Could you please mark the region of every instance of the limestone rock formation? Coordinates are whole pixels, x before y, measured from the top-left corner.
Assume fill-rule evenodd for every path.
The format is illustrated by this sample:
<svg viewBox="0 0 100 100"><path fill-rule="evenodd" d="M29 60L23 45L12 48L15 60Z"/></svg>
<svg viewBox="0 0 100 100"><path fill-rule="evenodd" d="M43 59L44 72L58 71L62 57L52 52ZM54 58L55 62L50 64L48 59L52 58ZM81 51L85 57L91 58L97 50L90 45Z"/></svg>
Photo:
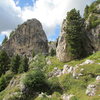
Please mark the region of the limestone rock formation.
<svg viewBox="0 0 100 100"><path fill-rule="evenodd" d="M83 28L83 33L85 33L84 36L83 44L82 49L83 47L86 52L84 52L88 54L87 55L91 54L97 51L100 51L100 1L96 2L95 1L92 5L92 7L90 6L91 7L87 10L90 10L88 14L88 16L86 20L84 21L84 25L87 27ZM58 59L63 62L66 62L72 60L74 59L72 58L68 55L68 45L66 37L68 33L67 34L65 30L67 25L66 22L66 21L65 18L62 24L61 32L58 40L58 45L56 50L56 54Z"/></svg>
<svg viewBox="0 0 100 100"><path fill-rule="evenodd" d="M95 6L95 11L91 11L86 21L86 23L87 35L91 42L91 45L94 50L93 49L94 52L99 51L100 51L100 0L99 3L96 4L96 2L95 2L91 5L95 4L95 5L94 8Z"/></svg>
<svg viewBox="0 0 100 100"><path fill-rule="evenodd" d="M66 20L64 20L62 26L60 35L58 41L58 45L56 51L57 58L61 61L66 62L64 61L69 61L71 59L67 57L67 48L66 37L66 33L64 29L65 29L66 25Z"/></svg>
<svg viewBox="0 0 100 100"><path fill-rule="evenodd" d="M32 55L33 50L35 53L36 54L42 52L40 53L47 54L48 52L48 41L45 33L40 22L36 19L32 19L30 20L29 20L25 22L21 25L19 25L17 29L13 32L13 34L10 38L2 47L2 49L4 49L10 56L14 54L25 55L27 55L29 57L33 56Z"/></svg>

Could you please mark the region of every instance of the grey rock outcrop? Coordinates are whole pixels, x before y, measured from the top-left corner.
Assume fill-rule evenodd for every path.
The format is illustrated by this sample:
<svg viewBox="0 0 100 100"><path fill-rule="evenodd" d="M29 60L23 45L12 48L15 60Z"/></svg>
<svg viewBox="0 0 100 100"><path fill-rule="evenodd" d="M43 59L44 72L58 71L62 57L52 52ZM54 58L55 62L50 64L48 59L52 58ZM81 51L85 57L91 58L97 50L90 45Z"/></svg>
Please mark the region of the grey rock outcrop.
<svg viewBox="0 0 100 100"><path fill-rule="evenodd" d="M67 25L66 22L65 18L62 24L61 32L58 40L58 43L56 51L56 55L59 60L63 62L71 61L72 60L76 58L73 58L73 57L69 55L68 46L67 36L68 32L67 34L65 30ZM92 48L90 44L90 41L86 34L83 35L85 36L83 36L85 40L83 41L82 39L81 43L82 41L82 49L83 47L85 51L82 53L86 52L87 55L91 54L93 52ZM84 27L82 31L85 32L85 31Z"/></svg>
<svg viewBox="0 0 100 100"><path fill-rule="evenodd" d="M92 12L88 14L88 18L87 18L85 22L84 20L84 24L85 28L84 26L82 30L79 31L83 31L84 35L83 36L83 40L81 41L82 43L82 48L84 48L84 50L83 54L89 55L97 51L100 51L100 3L96 4L95 8L95 12ZM62 24L61 32L58 40L58 45L56 50L56 54L58 59L63 62L66 62L74 59L76 58L74 58L69 55L67 54L69 54L68 50L68 46L67 37L66 39L68 32L67 34L65 30L67 25L66 22L65 18ZM96 18L96 21L93 20Z"/></svg>
<svg viewBox="0 0 100 100"><path fill-rule="evenodd" d="M100 24L94 28L90 29L87 33L88 38L90 39L92 48L93 48L93 52L100 51ZM100 18L99 17L99 19L100 19Z"/></svg>
<svg viewBox="0 0 100 100"><path fill-rule="evenodd" d="M93 46L95 49L95 51L100 51L100 26L99 24L96 28L91 30L91 34L93 35ZM100 20L100 17L99 18ZM92 39L91 38L91 40L92 40Z"/></svg>
<svg viewBox="0 0 100 100"><path fill-rule="evenodd" d="M100 2L98 3L97 3L95 7L95 11L90 12L90 13L85 23L86 23L87 35L90 41L90 43L93 49L93 52L100 51ZM94 4L96 3L95 1Z"/></svg>
<svg viewBox="0 0 100 100"><path fill-rule="evenodd" d="M96 91L96 85L90 85L92 84L88 85L86 92L87 95L90 96L94 96Z"/></svg>
<svg viewBox="0 0 100 100"><path fill-rule="evenodd" d="M56 55L59 60L63 62L69 61L70 59L69 57L68 59L67 53L67 49L66 36L65 28L66 26L66 20L64 20L62 26L60 35L58 41L58 45L56 51Z"/></svg>
<svg viewBox="0 0 100 100"><path fill-rule="evenodd" d="M29 57L33 56L32 55L33 50L35 53L36 54L42 52L40 53L47 54L48 52L48 41L45 33L40 22L36 19L32 19L30 20L29 20L25 22L21 25L20 24L16 30L15 30L13 34L10 38L2 47L2 49L4 49L10 56L14 54L25 55L27 55Z"/></svg>

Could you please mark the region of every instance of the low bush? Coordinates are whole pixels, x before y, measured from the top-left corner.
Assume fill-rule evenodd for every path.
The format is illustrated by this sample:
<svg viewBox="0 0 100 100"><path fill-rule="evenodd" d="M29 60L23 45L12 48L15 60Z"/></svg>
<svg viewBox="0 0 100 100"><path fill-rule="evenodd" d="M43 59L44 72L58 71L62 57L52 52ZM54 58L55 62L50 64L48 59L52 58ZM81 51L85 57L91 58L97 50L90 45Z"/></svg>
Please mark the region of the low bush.
<svg viewBox="0 0 100 100"><path fill-rule="evenodd" d="M30 68L39 69L43 70L46 65L46 61L45 56L40 53L40 54L37 55L35 59L36 60L33 60L30 64Z"/></svg>
<svg viewBox="0 0 100 100"><path fill-rule="evenodd" d="M50 79L49 80L50 91L48 91L52 93L51 94L54 92L57 92L62 93L62 89L60 85L59 80L57 77L53 77Z"/></svg>
<svg viewBox="0 0 100 100"><path fill-rule="evenodd" d="M39 70L36 69L36 70L29 72L23 80L24 85L27 87L31 94L34 90L34 92L40 92L38 93L45 92L47 89L48 91L48 85L47 80L43 72Z"/></svg>
<svg viewBox="0 0 100 100"><path fill-rule="evenodd" d="M0 79L0 92L4 90L8 85L10 81L13 76L13 74L12 73L8 73L6 74L1 76Z"/></svg>

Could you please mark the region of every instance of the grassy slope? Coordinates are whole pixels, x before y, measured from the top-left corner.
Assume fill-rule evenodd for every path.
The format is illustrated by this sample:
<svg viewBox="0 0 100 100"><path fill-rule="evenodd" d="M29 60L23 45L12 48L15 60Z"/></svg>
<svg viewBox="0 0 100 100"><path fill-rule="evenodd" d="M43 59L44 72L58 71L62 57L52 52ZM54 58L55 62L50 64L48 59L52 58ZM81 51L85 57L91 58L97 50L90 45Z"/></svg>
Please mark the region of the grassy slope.
<svg viewBox="0 0 100 100"><path fill-rule="evenodd" d="M56 57L49 57L52 63L51 65L47 66L47 72L51 72L54 68L55 67L59 67L57 68L63 69L63 65L66 64L70 65L74 67L77 64L79 64L83 62L87 59L90 59L95 61L96 62L94 64L90 64L86 65L80 67L78 71L78 73L80 69L83 68L84 68L84 73L83 71L84 76L83 76L78 79L74 79L71 74L67 75L69 74L65 75L67 74L61 76L61 77L58 78L60 84L63 89L63 93L73 94L74 95L79 99L76 100L99 100L100 96L99 98L98 94L100 94L100 84L98 84L99 86L97 93L97 95L96 96L92 97L87 96L85 93L87 85L95 82L95 77L93 77L87 73L91 73L90 72L96 75L100 75L100 65L96 64L96 63L100 63L100 52L98 52L84 59L80 60L75 60L67 63L63 63L59 61ZM9 89L9 85L5 90L0 93L0 100L2 100L3 97L9 93L12 93L13 91L15 92L20 90L16 87L16 86L12 88ZM61 100L59 98L61 97L59 96L60 97L57 96L62 94L57 93L56 95L54 94L56 93L52 94L52 99L46 99L48 98L44 99L46 98L40 99L38 97L38 100ZM18 76L22 76L20 75L15 75Z"/></svg>
<svg viewBox="0 0 100 100"><path fill-rule="evenodd" d="M74 67L76 65L80 64L86 60L89 59L95 61L95 63L94 64L90 64L82 66L80 66L79 70L78 68L78 73L80 69L83 68L84 68L83 74L85 75L83 76L78 79L74 79L73 80L72 75L64 75L60 77L59 78L60 83L63 88L64 88L64 92L66 93L73 94L77 96L78 100L99 100L100 97L98 95L100 94L100 90L98 87L98 92L96 96L92 97L90 97L85 94L87 86L87 85L92 83L95 82L95 78L96 76L94 77L88 74L91 73L95 75L100 75L100 65L96 64L99 63L100 63L100 51L84 59L80 60L75 60L67 63L63 63L59 61L56 57L50 57L50 59L52 63L48 68L47 71L48 72L52 71L54 68L54 67L58 67L58 68L62 69L64 64L67 64ZM99 85L100 87L100 84Z"/></svg>

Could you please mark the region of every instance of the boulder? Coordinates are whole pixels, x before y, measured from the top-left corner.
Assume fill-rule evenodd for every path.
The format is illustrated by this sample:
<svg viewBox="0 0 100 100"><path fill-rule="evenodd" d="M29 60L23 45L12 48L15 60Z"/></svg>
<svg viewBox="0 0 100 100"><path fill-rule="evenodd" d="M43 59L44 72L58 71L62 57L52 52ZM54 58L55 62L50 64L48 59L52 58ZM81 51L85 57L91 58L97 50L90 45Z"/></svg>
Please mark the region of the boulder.
<svg viewBox="0 0 100 100"><path fill-rule="evenodd" d="M62 100L71 100L71 97L75 96L71 94L70 95L66 94L65 94L62 95Z"/></svg>
<svg viewBox="0 0 100 100"><path fill-rule="evenodd" d="M96 81L100 81L100 76L97 76L96 79Z"/></svg>
<svg viewBox="0 0 100 100"><path fill-rule="evenodd" d="M90 96L95 96L96 92L95 94L96 90L96 85L89 84L91 85L88 85L86 92L87 95Z"/></svg>
<svg viewBox="0 0 100 100"><path fill-rule="evenodd" d="M87 59L86 61L80 64L80 66L86 65L89 64L93 64L95 62L93 60L89 60Z"/></svg>
<svg viewBox="0 0 100 100"><path fill-rule="evenodd" d="M54 70L48 74L48 77L58 77L62 75L62 70L57 68L58 67L54 67Z"/></svg>
<svg viewBox="0 0 100 100"><path fill-rule="evenodd" d="M68 74L73 72L74 68L73 67L66 64L67 65L64 65L63 69L62 74Z"/></svg>

